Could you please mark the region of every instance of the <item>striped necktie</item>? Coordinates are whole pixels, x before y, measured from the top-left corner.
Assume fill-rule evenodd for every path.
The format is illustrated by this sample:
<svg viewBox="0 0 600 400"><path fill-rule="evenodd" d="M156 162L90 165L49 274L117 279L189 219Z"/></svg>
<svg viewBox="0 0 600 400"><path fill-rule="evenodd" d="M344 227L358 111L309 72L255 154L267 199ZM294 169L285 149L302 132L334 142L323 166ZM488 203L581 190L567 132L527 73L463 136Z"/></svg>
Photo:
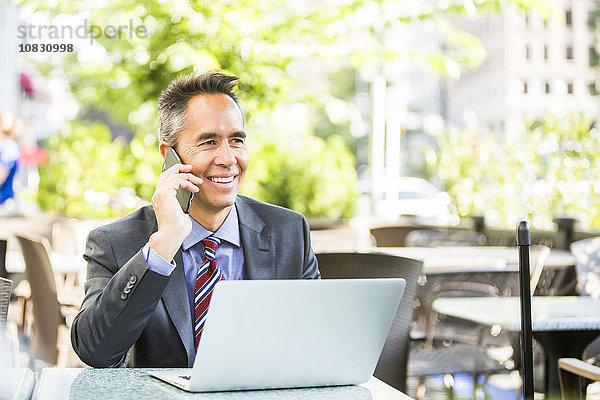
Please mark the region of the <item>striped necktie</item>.
<svg viewBox="0 0 600 400"><path fill-rule="evenodd" d="M217 265L216 254L216 249L222 241L214 236L210 236L202 241L205 251L205 259L198 271L195 287L194 304L195 309L194 316L195 345L197 349L199 342L204 326L212 292L217 282L223 279L222 273L220 269Z"/></svg>

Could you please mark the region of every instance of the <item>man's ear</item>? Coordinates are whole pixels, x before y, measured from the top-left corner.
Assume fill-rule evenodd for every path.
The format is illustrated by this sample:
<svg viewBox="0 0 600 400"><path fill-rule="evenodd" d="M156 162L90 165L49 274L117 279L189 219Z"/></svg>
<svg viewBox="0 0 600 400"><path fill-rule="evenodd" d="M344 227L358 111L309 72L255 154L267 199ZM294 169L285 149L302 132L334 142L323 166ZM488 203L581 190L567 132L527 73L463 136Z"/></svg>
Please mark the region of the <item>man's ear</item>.
<svg viewBox="0 0 600 400"><path fill-rule="evenodd" d="M166 152L169 146L171 145L168 142L164 141L160 141L159 146L159 150L161 155L163 159L164 160L166 156Z"/></svg>

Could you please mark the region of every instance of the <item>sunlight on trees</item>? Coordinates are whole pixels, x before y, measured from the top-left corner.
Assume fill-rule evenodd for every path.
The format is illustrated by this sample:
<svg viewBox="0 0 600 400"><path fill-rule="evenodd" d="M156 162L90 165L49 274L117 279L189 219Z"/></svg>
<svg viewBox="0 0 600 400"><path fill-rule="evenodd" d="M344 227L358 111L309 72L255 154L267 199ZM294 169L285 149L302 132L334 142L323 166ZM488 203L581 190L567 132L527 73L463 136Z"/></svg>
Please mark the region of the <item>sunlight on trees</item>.
<svg viewBox="0 0 600 400"><path fill-rule="evenodd" d="M473 3L460 1L432 3L364 0L315 3L291 2L282 0L188 1L165 2L160 0L126 1L57 0L51 3L39 0L21 0L16 3L53 21L68 20L78 23L85 20L90 27L130 26L129 30L110 38L105 34L79 41L73 53L38 54L33 61L42 76L57 75L66 80L81 109L77 119L63 128L58 136L50 141L51 148L77 165L85 165L87 173L105 177L113 186L90 182L75 168L66 168L56 156L40 173L47 182L39 187L38 199L44 210L56 210L72 216L92 216L124 214L132 202L117 202L120 207L110 210L92 202L70 206L75 200L59 190L67 185L77 185L81 194L88 188L102 194L88 198L113 198L120 187L142 199L150 199L160 168L156 139L156 100L160 92L179 74L218 69L239 75L241 102L254 143L252 155L256 171L250 170L245 184L248 192L262 199L299 210L316 217L351 217L354 209L356 173L349 173L355 161L347 146L354 146L346 132L337 132L348 127L347 119L323 118L324 112L333 102L330 93L335 91L326 77L342 69L356 70L367 83L395 60L401 59L426 65L440 74L455 75L462 69L481 62L486 55L478 40L464 32L457 31L447 22L449 17L499 11L501 7L546 8L544 1L528 0L484 0ZM312 111L304 133L286 136L274 130L270 120L273 111L279 104L305 103ZM402 37L409 24L426 24L445 38L445 51L413 47ZM88 154L75 152L78 144L67 137L75 132L81 137L95 137L97 149L119 147L118 153L92 163ZM108 127L119 144L95 135ZM299 137L306 142L299 148L306 149L306 155L288 146ZM133 28L144 27L145 35L132 35ZM300 121L288 120L288 125L297 125ZM325 181L326 189L316 188ZM339 135L347 140L330 139ZM290 174L289 181L280 179ZM113 161L120 168L114 171Z"/></svg>

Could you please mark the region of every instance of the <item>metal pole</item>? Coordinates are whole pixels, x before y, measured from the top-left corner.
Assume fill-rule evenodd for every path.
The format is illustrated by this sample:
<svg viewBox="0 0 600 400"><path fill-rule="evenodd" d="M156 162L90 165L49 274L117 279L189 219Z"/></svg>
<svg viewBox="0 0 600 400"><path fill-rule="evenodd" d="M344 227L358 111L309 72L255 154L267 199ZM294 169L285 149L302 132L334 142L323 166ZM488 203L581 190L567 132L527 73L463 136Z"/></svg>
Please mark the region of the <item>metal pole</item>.
<svg viewBox="0 0 600 400"><path fill-rule="evenodd" d="M533 400L534 396L533 379L532 328L531 300L530 281L530 258L529 251L531 243L530 238L530 228L529 224L525 219L518 222L517 231L517 243L519 250L519 271L520 293L521 319L521 353L523 389L523 399L528 400Z"/></svg>

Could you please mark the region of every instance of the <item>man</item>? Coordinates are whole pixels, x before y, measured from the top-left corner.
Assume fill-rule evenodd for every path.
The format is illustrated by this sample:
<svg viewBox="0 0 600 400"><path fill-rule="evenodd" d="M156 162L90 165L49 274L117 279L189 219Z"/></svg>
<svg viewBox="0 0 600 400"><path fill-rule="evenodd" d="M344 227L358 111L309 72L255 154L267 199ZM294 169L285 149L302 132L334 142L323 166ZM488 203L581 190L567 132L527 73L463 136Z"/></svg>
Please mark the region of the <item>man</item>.
<svg viewBox="0 0 600 400"><path fill-rule="evenodd" d="M171 145L184 162L164 171L159 178L151 206L144 207L122 219L90 232L84 257L89 264L83 304L72 325L72 346L83 362L94 367L114 367L124 365L139 367L192 367L212 287L220 279L320 279L316 259L310 245L309 230L305 218L298 213L237 195L249 164L243 116L233 90L238 78L215 72L177 78L161 95L158 102L160 153L164 158ZM190 190L194 195L189 215L184 213L176 197L179 188Z"/></svg>
<svg viewBox="0 0 600 400"><path fill-rule="evenodd" d="M19 136L22 123L20 119L16 119L7 113L0 113L0 206L6 205L7 201L14 201L15 194L13 187L13 183L18 167L18 162L20 153L17 141ZM14 208L14 205L10 207Z"/></svg>

